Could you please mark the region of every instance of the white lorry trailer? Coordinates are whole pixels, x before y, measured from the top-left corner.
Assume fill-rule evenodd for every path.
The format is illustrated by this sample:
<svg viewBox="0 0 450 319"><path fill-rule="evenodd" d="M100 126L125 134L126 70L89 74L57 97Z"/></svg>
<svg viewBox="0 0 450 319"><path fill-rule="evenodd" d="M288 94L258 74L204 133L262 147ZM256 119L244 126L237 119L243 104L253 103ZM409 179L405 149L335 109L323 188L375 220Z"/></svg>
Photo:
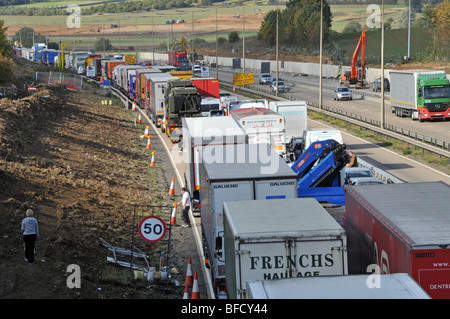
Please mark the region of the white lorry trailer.
<svg viewBox="0 0 450 319"><path fill-rule="evenodd" d="M301 147L303 131L307 129L307 105L306 101L275 101L273 102L269 102L270 109L285 117L285 129L286 151L286 158L290 159L292 162L296 160L301 153Z"/></svg>
<svg viewBox="0 0 450 319"><path fill-rule="evenodd" d="M196 208L195 203L199 200L200 180L199 173L200 155L200 151L202 147L209 145L243 144L247 144L248 140L245 131L230 117L196 117L192 118L182 118L183 150L185 169L185 184L191 196L192 201L191 208Z"/></svg>
<svg viewBox="0 0 450 319"><path fill-rule="evenodd" d="M157 127L160 127L164 117L165 101L164 97L167 86L167 81L174 78L176 78L170 74L166 73L152 73L144 75L149 82L148 84L150 89L150 96L149 100L150 104L149 108L152 121Z"/></svg>
<svg viewBox="0 0 450 319"><path fill-rule="evenodd" d="M228 201L293 198L297 198L297 176L285 161L267 144L238 144L234 145L210 145L201 149L200 180L200 187L201 221L203 240L203 247L205 251L205 256L209 261L209 266L216 297L221 298L226 297L225 280L225 256L223 250L223 202Z"/></svg>
<svg viewBox="0 0 450 319"><path fill-rule="evenodd" d="M431 299L429 295L406 273L395 273L397 274L365 275L331 276L319 277L297 278L274 280L265 280L251 281L247 282L248 299L342 299L342 300L355 299Z"/></svg>
<svg viewBox="0 0 450 319"><path fill-rule="evenodd" d="M243 100L231 101L228 105L228 109L227 111L230 115L229 111L230 112L237 109L248 108L269 108L269 104L267 100L263 99L257 99L253 100Z"/></svg>
<svg viewBox="0 0 450 319"><path fill-rule="evenodd" d="M285 117L267 108L245 108L231 111L231 115L236 121L245 131L248 135L249 139L249 144L253 144L266 143L272 146L274 150L276 150L279 155L284 157L286 156Z"/></svg>
<svg viewBox="0 0 450 319"><path fill-rule="evenodd" d="M228 296L232 299L247 299L246 282L253 280L270 280L283 278L338 275L347 275L347 244L345 231L331 215L313 198L295 198L293 199L282 199L274 201L240 201L224 203L224 231L226 270L226 281Z"/></svg>

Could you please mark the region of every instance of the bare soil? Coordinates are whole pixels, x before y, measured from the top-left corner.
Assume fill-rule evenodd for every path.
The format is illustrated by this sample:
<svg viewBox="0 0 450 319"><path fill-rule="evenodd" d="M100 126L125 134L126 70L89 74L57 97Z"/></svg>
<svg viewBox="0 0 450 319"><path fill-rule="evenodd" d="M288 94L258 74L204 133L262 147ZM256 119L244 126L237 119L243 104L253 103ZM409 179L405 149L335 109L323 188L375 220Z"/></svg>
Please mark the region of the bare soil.
<svg viewBox="0 0 450 319"><path fill-rule="evenodd" d="M101 242L100 237L113 245L130 246L132 240L134 211L136 212L135 227L145 215L158 215L168 223L172 209L172 203L179 200L179 195L169 196L168 191L174 172L157 137L151 140L151 150L146 148L147 140L143 136L146 123L134 124L137 114L125 109L118 100L111 98L93 84L85 84L82 92L72 92L61 86L37 84L37 93L22 99L0 99L0 274L0 299L63 299L72 298L97 299L182 298L188 258L195 257L195 245L190 228L181 228L181 218L178 211L178 224L171 229L170 255L166 236L161 243L147 243L135 232L135 246L147 254L150 265L155 267L155 282L133 279L129 269L107 261L113 255ZM39 240L36 244L36 261L31 265L24 260L23 240L20 225L28 208L33 209L40 226ZM81 273L81 288L69 289L66 281L73 272L66 269L73 264L79 265ZM160 256L163 251L166 258L164 262L172 271L172 280L168 282L160 279ZM156 167L150 167L151 151L155 151ZM179 193L178 183L174 189ZM182 284L177 287L175 280Z"/></svg>

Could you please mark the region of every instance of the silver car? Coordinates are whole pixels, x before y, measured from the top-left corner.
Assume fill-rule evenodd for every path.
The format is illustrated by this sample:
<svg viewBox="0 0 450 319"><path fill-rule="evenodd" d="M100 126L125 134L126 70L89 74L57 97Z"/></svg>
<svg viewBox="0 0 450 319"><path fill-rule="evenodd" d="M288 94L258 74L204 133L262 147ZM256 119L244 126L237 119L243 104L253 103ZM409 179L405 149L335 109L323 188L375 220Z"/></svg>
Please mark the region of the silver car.
<svg viewBox="0 0 450 319"><path fill-rule="evenodd" d="M259 84L271 84L273 80L273 77L268 73L261 73L258 80L259 82Z"/></svg>
<svg viewBox="0 0 450 319"><path fill-rule="evenodd" d="M371 171L367 168L359 167L346 167L343 169L344 179L344 184L353 185L363 185L380 184L384 184L383 182L375 178L375 177Z"/></svg>
<svg viewBox="0 0 450 319"><path fill-rule="evenodd" d="M286 88L285 83L284 81L279 80L278 83L278 87L279 93L284 93ZM271 89L272 93L276 93L277 89L277 85L276 81L273 81L271 85Z"/></svg>
<svg viewBox="0 0 450 319"><path fill-rule="evenodd" d="M337 87L334 92L334 94L333 99L337 101L344 100L342 99L348 100L352 100L352 91L347 87Z"/></svg>

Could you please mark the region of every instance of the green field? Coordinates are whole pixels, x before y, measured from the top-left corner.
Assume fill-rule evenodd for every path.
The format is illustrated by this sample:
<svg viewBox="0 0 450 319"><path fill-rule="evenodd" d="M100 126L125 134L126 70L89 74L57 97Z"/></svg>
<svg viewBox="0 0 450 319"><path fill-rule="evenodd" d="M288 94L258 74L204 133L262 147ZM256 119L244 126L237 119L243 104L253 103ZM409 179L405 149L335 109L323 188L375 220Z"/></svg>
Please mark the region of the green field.
<svg viewBox="0 0 450 319"><path fill-rule="evenodd" d="M394 56L398 55L402 56L407 54L408 40L408 29L395 29L393 30L385 30L384 50L386 56ZM346 55L351 57L359 40L360 33L348 33L346 34L336 34L332 36L333 41L338 45L340 49L344 51ZM376 56L380 56L381 48L381 30L366 30L365 53L365 57ZM427 30L413 28L411 31L411 53L421 53L425 51L427 45L430 40L430 35Z"/></svg>

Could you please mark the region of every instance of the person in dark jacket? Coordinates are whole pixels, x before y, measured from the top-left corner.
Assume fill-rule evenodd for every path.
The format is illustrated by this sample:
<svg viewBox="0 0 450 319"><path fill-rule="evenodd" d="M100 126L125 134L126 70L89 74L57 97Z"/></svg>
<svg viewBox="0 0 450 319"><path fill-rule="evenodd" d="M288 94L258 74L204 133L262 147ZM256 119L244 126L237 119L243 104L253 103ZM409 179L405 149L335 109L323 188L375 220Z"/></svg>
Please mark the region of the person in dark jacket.
<svg viewBox="0 0 450 319"><path fill-rule="evenodd" d="M22 219L21 230L23 231L23 235L25 250L25 260L30 263L34 263L34 256L35 242L38 241L39 234L39 230L38 221L34 218L34 214L32 209L28 209L26 212L26 218Z"/></svg>

